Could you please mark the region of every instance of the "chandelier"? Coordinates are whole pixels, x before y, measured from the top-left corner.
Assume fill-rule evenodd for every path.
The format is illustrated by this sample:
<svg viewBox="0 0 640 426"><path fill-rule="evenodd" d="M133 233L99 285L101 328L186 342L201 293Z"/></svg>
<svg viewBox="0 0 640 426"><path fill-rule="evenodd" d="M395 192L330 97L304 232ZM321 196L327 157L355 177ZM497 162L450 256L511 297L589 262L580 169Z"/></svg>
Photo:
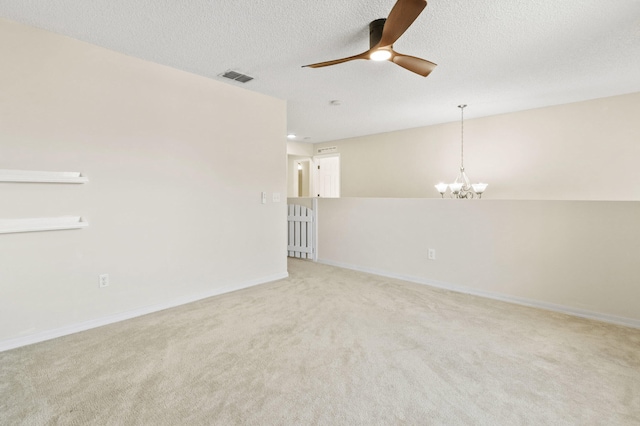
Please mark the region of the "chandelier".
<svg viewBox="0 0 640 426"><path fill-rule="evenodd" d="M442 183L434 185L443 198L448 188L450 191L450 198L454 198L463 199L476 197L481 198L482 194L485 190L488 184L484 183L479 183L471 184L467 174L465 173L463 156L464 154L464 109L468 105L458 105L461 111L461 162L460 171L454 182L450 184Z"/></svg>

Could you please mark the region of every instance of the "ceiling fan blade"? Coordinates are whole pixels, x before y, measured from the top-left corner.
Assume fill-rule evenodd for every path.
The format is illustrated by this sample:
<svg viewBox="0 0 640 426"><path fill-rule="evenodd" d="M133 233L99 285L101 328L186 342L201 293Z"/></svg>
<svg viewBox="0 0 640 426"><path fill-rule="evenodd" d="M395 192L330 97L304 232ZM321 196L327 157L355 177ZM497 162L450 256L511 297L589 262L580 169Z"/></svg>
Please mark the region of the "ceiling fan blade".
<svg viewBox="0 0 640 426"><path fill-rule="evenodd" d="M412 56L396 53L390 60L398 65L406 69L422 76L426 77L434 70L437 65L436 64L426 60Z"/></svg>
<svg viewBox="0 0 640 426"><path fill-rule="evenodd" d="M382 36L378 46L381 47L393 45L398 38L404 33L420 14L427 4L426 0L398 0L392 9L384 25Z"/></svg>
<svg viewBox="0 0 640 426"><path fill-rule="evenodd" d="M317 63L303 66L304 67L318 68L327 66L334 65L350 61L360 59L369 59L370 51L367 51L360 54L335 60Z"/></svg>

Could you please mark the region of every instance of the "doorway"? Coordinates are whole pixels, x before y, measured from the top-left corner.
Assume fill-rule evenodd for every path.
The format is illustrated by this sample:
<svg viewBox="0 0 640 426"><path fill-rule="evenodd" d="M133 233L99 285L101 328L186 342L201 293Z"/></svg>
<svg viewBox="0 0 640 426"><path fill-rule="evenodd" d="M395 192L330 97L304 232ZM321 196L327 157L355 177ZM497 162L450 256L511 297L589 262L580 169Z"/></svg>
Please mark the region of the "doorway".
<svg viewBox="0 0 640 426"><path fill-rule="evenodd" d="M311 159L305 159L297 161L296 168L297 173L295 178L297 182L293 185L297 187L297 197L310 197L311 191L310 179L311 163Z"/></svg>

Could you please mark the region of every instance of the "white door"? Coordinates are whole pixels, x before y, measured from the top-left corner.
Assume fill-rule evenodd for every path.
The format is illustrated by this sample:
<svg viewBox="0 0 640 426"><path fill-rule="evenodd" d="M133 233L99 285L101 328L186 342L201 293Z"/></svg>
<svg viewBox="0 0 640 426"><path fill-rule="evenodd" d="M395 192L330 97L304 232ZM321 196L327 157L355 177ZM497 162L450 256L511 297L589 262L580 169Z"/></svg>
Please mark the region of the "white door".
<svg viewBox="0 0 640 426"><path fill-rule="evenodd" d="M316 157L315 160L316 172L315 187L316 196L321 197L330 197L335 198L340 197L340 165L339 156L329 156L325 157Z"/></svg>

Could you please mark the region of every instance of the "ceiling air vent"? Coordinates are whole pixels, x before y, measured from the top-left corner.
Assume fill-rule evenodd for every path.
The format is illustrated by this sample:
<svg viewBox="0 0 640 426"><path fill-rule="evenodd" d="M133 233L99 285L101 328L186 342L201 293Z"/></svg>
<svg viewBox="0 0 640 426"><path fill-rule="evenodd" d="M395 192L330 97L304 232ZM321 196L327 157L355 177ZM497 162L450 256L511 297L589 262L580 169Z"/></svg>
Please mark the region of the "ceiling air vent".
<svg viewBox="0 0 640 426"><path fill-rule="evenodd" d="M235 71L230 70L220 75L223 77L227 78L243 83L245 83L254 79L253 77L243 74L239 73Z"/></svg>
<svg viewBox="0 0 640 426"><path fill-rule="evenodd" d="M336 146L333 146L329 147L319 148L317 151L318 154L322 154L334 152L337 152L337 148Z"/></svg>

